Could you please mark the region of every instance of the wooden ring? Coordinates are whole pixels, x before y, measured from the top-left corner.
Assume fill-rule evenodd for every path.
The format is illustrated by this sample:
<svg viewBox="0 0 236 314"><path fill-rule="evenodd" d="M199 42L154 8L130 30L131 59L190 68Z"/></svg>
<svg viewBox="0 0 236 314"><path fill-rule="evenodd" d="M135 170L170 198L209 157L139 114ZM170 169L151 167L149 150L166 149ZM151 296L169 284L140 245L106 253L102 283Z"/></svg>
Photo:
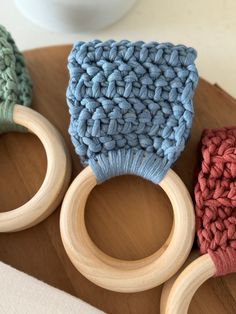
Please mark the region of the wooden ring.
<svg viewBox="0 0 236 314"><path fill-rule="evenodd" d="M69 184L71 172L71 161L63 138L54 126L44 117L32 109L19 105L15 105L13 111L13 118L14 122L23 126L36 135L41 141L45 149L47 157L47 172L44 180L38 192L25 204L17 208L7 212L0 213L0 232L9 232L22 230L35 225L50 215L57 207L62 199L65 192Z"/></svg>
<svg viewBox="0 0 236 314"><path fill-rule="evenodd" d="M84 217L84 212L87 199L91 191L97 184L95 175L88 165L75 179L69 188L63 201L60 219L60 228L63 244L70 259L76 268L86 277L94 283L102 287L113 291L122 292L137 292L152 288L162 283L172 276L181 266L186 259L191 249L194 237L195 225L194 209L191 198L187 189L179 177L171 169L160 183L160 185L167 194L172 204L174 213L174 222L171 235L166 243L156 252L150 256L136 261L126 261L113 258L101 251L91 240L86 229Z"/></svg>
<svg viewBox="0 0 236 314"><path fill-rule="evenodd" d="M188 265L184 270L166 282L162 291L161 302L161 314L187 314L189 306L193 296L197 290L205 281L214 276L216 269L214 264L209 254L205 254L192 261L194 256L190 256L189 260L186 264Z"/></svg>

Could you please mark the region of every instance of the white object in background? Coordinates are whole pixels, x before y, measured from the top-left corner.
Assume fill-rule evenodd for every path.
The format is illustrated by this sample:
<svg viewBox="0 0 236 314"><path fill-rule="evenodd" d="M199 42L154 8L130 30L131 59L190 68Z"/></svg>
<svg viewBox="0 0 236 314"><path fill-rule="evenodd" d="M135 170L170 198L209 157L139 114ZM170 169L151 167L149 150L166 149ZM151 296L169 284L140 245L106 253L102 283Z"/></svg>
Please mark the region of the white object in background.
<svg viewBox="0 0 236 314"><path fill-rule="evenodd" d="M104 313L83 301L38 280L5 264L0 262L0 305L0 313L15 314L58 314L100 314Z"/></svg>
<svg viewBox="0 0 236 314"><path fill-rule="evenodd" d="M58 31L69 32L81 32L95 31L105 27L115 22L127 13L134 4L136 0L40 0L42 1L34 0L14 0L18 8L27 18L45 28Z"/></svg>

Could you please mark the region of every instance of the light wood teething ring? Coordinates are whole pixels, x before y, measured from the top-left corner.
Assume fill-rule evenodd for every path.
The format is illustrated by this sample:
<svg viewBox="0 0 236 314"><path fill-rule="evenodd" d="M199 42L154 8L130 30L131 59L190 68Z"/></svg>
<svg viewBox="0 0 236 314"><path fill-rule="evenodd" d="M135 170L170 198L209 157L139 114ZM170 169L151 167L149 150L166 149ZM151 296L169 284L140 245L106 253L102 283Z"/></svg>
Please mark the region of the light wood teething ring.
<svg viewBox="0 0 236 314"><path fill-rule="evenodd" d="M171 283L167 282L167 287L162 291L165 293L162 297L161 304L161 314L187 314L189 306L194 294L203 283L207 280L215 275L216 269L214 264L211 258L208 254L206 254L199 257L189 264L177 277L174 282L171 278Z"/></svg>
<svg viewBox="0 0 236 314"><path fill-rule="evenodd" d="M61 234L64 246L73 264L83 275L96 284L104 288L120 292L137 292L152 288L162 283L172 276L186 260L192 246L194 234L194 224L195 226L193 207L190 196L184 184L174 171L169 170L164 178L159 185L167 194L173 207L174 215L174 222L172 231L170 236L166 243L156 252L150 256L140 260L134 261L126 261L113 258L107 255L97 248L88 235L85 224L84 216L84 212L87 199L91 191L97 184L95 175L90 167L87 167L78 175L69 188L66 194L62 205L60 221L60 226Z"/></svg>
<svg viewBox="0 0 236 314"><path fill-rule="evenodd" d="M15 123L25 127L40 139L45 149L47 157L47 173L42 185L36 194L25 204L11 211L0 213L0 232L7 232L23 230L40 222L52 213L56 209L60 202L69 183L71 168L71 164L68 152L63 139L61 135L51 123L41 115L30 108L19 105L15 105L13 111L13 119Z"/></svg>
<svg viewBox="0 0 236 314"><path fill-rule="evenodd" d="M207 254L200 257L198 251L193 251L190 255L185 263L181 269L170 279L164 284L162 291L160 309L160 314L178 314L187 313L190 303L194 294L197 290L204 282L215 274L216 270L211 259Z"/></svg>
<svg viewBox="0 0 236 314"><path fill-rule="evenodd" d="M86 43L78 42L74 45L68 58L68 66L70 77L66 95L71 117L69 131L76 152L80 157L82 162L87 168L81 172L71 185L63 201L60 220L61 234L64 246L73 264L83 275L96 284L107 289L120 292L134 292L146 290L161 284L174 274L184 262L188 255L193 242L194 224L194 215L192 202L188 192L182 181L170 168L183 150L191 129L193 113L192 96L198 80L198 76L194 61L196 57L196 50L181 45L136 42L125 40L118 42L111 40L104 42L97 40ZM90 192L96 185L108 179L123 174L131 174L139 176L161 186L168 196L174 210L174 222L171 234L165 244L156 252L150 256L136 261L126 261L113 258L101 251L91 240L85 226L84 213L86 202Z"/></svg>
<svg viewBox="0 0 236 314"><path fill-rule="evenodd" d="M195 190L195 206L198 244L202 255L187 266L177 277L175 281L171 278L171 283L167 283L167 287L162 298L161 314L186 314L192 298L197 289L209 278L236 272L236 210L235 189L236 183L235 179L236 167L235 153L236 147L236 127L226 127L219 129L207 129L203 131L201 142L201 165Z"/></svg>
<svg viewBox="0 0 236 314"><path fill-rule="evenodd" d="M47 157L47 171L46 176L41 187L31 200L18 208L7 212L0 213L0 232L7 232L23 230L40 222L53 212L59 204L69 183L71 171L71 164L67 148L62 137L53 125L41 115L33 110L27 107L31 105L32 87L31 80L23 57L10 34L4 27L0 25L0 100L0 133L4 133L14 131L24 131L28 130L38 136L42 143L45 149Z"/></svg>

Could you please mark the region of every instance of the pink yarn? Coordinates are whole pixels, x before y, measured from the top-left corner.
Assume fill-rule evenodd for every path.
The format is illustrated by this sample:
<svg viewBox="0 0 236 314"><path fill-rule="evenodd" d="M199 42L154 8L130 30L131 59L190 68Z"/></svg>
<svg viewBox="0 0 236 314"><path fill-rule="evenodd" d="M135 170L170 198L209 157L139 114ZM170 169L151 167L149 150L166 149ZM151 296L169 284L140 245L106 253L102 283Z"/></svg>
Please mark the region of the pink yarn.
<svg viewBox="0 0 236 314"><path fill-rule="evenodd" d="M203 132L201 140L201 152L202 158L200 168L198 175L198 181L195 187L195 198L196 204L195 208L196 214L196 223L198 242L201 254L209 253L216 267L216 276L223 275L236 271L236 127L207 130Z"/></svg>

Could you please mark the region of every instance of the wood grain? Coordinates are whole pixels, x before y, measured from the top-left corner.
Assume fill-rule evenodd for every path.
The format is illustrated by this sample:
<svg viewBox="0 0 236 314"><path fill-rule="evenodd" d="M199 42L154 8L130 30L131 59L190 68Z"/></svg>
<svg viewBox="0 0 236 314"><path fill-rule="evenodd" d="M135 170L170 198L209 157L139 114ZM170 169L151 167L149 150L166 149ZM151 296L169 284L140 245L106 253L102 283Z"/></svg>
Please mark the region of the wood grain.
<svg viewBox="0 0 236 314"><path fill-rule="evenodd" d="M161 189L153 184L142 179L130 176L124 176L115 178L99 186L95 187L90 196L86 208L86 223L89 234L98 247L106 253L118 258L129 260L133 260L147 256L153 253L165 242L171 229L172 221L172 211L170 203L167 197ZM50 284L77 296L108 313L137 314L146 314L158 313L160 300L161 287L138 293L125 294L108 291L96 286L83 277L74 267L69 260L62 245L59 230L59 209L42 223L28 230L11 234L0 234L0 260L28 273ZM30 199L40 186L45 175L46 167L46 157L42 145L36 137L30 134L6 134L0 136L0 211L6 211L18 206ZM82 168L77 155L75 154L67 132L69 117L65 99L65 91L68 80L66 65L69 46L63 46L32 50L25 53L27 62L34 84L34 92L33 107L49 119L64 135L72 156L74 177ZM198 142L203 128L208 127L221 127L227 125L234 125L236 120L236 101L228 95L217 86L213 86L200 79L194 100L196 112L194 122L192 135L183 154L173 168L180 176L188 187L191 194L193 190L193 176ZM210 279L198 290L191 303L189 313L194 314L231 314L236 313L236 275L232 274L220 279Z"/></svg>

